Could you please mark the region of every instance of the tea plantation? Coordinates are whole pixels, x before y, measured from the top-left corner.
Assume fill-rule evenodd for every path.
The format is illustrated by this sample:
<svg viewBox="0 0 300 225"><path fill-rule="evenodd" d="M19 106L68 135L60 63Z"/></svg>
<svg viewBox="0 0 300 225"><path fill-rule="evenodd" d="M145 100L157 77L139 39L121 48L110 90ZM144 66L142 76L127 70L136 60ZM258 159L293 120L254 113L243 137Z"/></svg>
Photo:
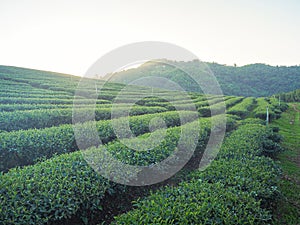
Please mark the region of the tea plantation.
<svg viewBox="0 0 300 225"><path fill-rule="evenodd" d="M282 138L278 132L278 128L271 124L289 107L283 102L279 103L276 98L270 97L263 98L227 96L206 96L196 93L184 93L136 86L127 86L116 83L106 83L101 80L87 80L92 86L78 87L81 78L69 75L12 67L0 66L0 224L6 225L65 224L251 224L273 224L273 212L276 207L281 191L278 184L281 177L281 168L272 160L283 150L280 144ZM95 171L105 164L100 153L104 150L116 160L130 166L155 166L160 162L179 151L180 146L190 158L175 175L159 183L136 187L114 182L117 178L110 179ZM206 158L212 161L204 171L197 168L212 134L220 134L221 124L226 125L226 132L222 145L218 146L216 158ZM135 174L122 168L117 171L109 167L107 174L115 174L125 181L137 179L141 174ZM89 147L88 142L92 139L87 132L92 126L101 140L101 144ZM81 132L82 138L87 144L85 150L78 147L76 130ZM162 136L163 140L159 144L151 146L151 140L159 140ZM74 126L74 112L81 122ZM268 107L269 123L266 126L266 111ZM195 151L184 147L191 146L195 145ZM92 159L93 165L87 160L87 156ZM146 98L140 93L150 93ZM227 114L222 117L225 108Z"/></svg>

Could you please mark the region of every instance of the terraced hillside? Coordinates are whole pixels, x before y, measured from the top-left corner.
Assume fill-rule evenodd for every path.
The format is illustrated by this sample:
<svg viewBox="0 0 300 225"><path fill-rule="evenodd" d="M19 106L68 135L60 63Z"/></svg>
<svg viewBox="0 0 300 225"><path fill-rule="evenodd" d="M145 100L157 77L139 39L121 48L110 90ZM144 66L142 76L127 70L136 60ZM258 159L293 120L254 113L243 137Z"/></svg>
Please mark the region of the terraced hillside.
<svg viewBox="0 0 300 225"><path fill-rule="evenodd" d="M152 224L269 224L273 221L272 210L276 202L278 191L277 182L281 171L271 158L280 150L280 138L275 128L265 126L267 106L269 111L269 121L276 120L287 107L284 103L278 104L277 99L227 96L207 96L189 92L187 96L182 93L136 86L126 86L126 91L121 91L125 85L97 80L88 80L93 85L78 88L80 78L68 75L10 67L0 67L0 171L0 224ZM104 149L115 158L127 165L154 166L179 150L179 142L186 154L191 156L176 175L157 184L135 187L113 182L116 178L109 180L94 170L106 164L99 155ZM211 134L220 128L222 124L226 124L226 133L224 142L216 159L202 172L197 169ZM92 118L77 125L86 141L90 138L85 132L93 125L103 145L79 149L73 124L74 103L78 114L84 116L93 114ZM123 168L118 171L110 171L121 175L124 180L138 179L142 174L132 174ZM121 130L121 135L114 129L116 124L122 126L128 122L131 133ZM159 140L164 137L158 144L151 146L151 140ZM195 152L188 148L193 140ZM86 156L90 156L94 164L88 163ZM226 106L226 117L221 116ZM129 116L123 113L129 109ZM218 114L212 116L211 112Z"/></svg>

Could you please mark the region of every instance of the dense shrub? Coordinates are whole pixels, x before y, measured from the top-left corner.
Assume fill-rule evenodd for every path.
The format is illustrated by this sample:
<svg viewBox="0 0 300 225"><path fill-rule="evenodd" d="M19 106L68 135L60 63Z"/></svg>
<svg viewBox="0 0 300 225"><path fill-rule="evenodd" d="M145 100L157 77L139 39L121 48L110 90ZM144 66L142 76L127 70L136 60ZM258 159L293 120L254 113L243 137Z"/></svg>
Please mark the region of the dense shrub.
<svg viewBox="0 0 300 225"><path fill-rule="evenodd" d="M15 168L4 174L0 175L1 204L0 213L0 220L5 224L44 224L65 218L69 218L75 214L80 214L84 219L87 213L92 213L96 210L101 210L101 200L104 196L105 192L111 192L109 189L113 188L112 184L99 175L87 164L82 156L81 152L74 152L72 153L64 154L23 168ZM168 156L171 152L177 150L174 144L180 135L181 128L167 128L167 135L160 147L156 147L152 152L138 152L127 157L132 150L124 147L120 148L120 142L114 142L106 146L109 152L114 153L117 158L125 163L135 164L136 162L147 165ZM201 126L198 145L203 146L208 136L210 124L209 119L200 119ZM150 135L146 134L142 136L127 141L137 146ZM194 122L182 126L188 128L195 128ZM92 148L83 152L92 153L99 150ZM185 136L187 142L190 136ZM159 129L153 133L160 133Z"/></svg>
<svg viewBox="0 0 300 225"><path fill-rule="evenodd" d="M241 103L237 104L229 109L228 111L227 109L227 113L237 115L243 118L247 116L249 114L250 110L254 103L254 98L245 98Z"/></svg>
<svg viewBox="0 0 300 225"><path fill-rule="evenodd" d="M259 118L263 120L266 120L266 113L267 107L269 108L268 113L269 111L269 119L271 119L275 118L276 114L275 113L272 109L267 101L263 98L258 98L257 101L257 106L254 110L254 113L255 117Z"/></svg>
<svg viewBox="0 0 300 225"><path fill-rule="evenodd" d="M230 159L226 159L224 158L213 161L209 168L202 173L197 173L197 175L193 175L198 178L196 179L201 179L210 183L214 183L219 182L223 183L227 187L233 187L241 191L247 192L254 198L258 200L263 200L265 204L274 201L278 193L277 184L279 180L280 171L274 162L274 161L269 158L256 156L252 158Z"/></svg>
<svg viewBox="0 0 300 225"><path fill-rule="evenodd" d="M223 143L222 151L220 151L218 157L223 158L227 158L227 159L231 158L240 159L245 157L250 158L256 156L260 156L264 155L269 156L273 155L279 152L281 149L279 145L281 138L278 134L273 132L272 129L267 128L264 126L256 124L247 124L242 126L237 130L240 132L235 132L230 136L233 138L228 139L224 145ZM254 141L249 141L253 139Z"/></svg>
<svg viewBox="0 0 300 225"><path fill-rule="evenodd" d="M78 149L76 142L72 125L61 125L61 126L42 129L34 129L0 133L0 171L5 171L10 168L17 166L28 165L33 163L37 159L41 157L49 158L55 153L60 154L74 151ZM129 124L133 134L138 135L150 132L149 128L149 124L152 119L159 117L164 120L167 127L177 126L181 125L179 113L184 119L182 123L191 121L195 119L195 112L186 112L182 111L180 112L166 112L129 117ZM107 120L108 121L102 121L96 122L96 125L98 132L100 138L104 144L114 140L116 137L111 121ZM81 130L83 134L94 124L92 123L85 123L76 127ZM120 118L113 121L116 123L125 125L128 118ZM131 137L125 129L123 132L124 137Z"/></svg>
<svg viewBox="0 0 300 225"><path fill-rule="evenodd" d="M94 171L84 160L80 152L62 155L37 164L33 166L29 166L21 169L19 168L13 169L8 173L4 174L0 174L0 200L1 204L0 211L0 218L1 224L22 225L26 224L30 225L45 224L50 221L53 221L65 218L69 218L76 213L83 212L92 212L99 209L101 200L109 186L108 181L103 178Z"/></svg>
<svg viewBox="0 0 300 225"><path fill-rule="evenodd" d="M198 181L181 183L178 187L168 187L151 195L147 198L134 204L136 209L117 217L113 224L262 224L270 219L270 215L260 207L260 202L255 200L249 193L240 191L230 187L226 187L221 183L210 184L199 180Z"/></svg>
<svg viewBox="0 0 300 225"><path fill-rule="evenodd" d="M72 120L73 108L67 108L65 109L45 109L21 111L9 112L0 112L0 126L1 130L10 131L19 130L23 129L24 130L32 128L36 128L37 129L49 127L56 126L63 124L71 124ZM80 108L75 110L78 116L95 115L95 121L106 120L111 119L111 108L96 108L96 111L92 108ZM148 114L153 113L166 112L167 109L160 107L147 107L135 106L130 111L130 116ZM122 110L128 109L126 108L118 107L119 115L117 113L113 114L118 117L122 116Z"/></svg>
<svg viewBox="0 0 300 225"><path fill-rule="evenodd" d="M253 124L257 124L264 125L265 123L266 122L261 119L257 118L247 118L242 120L241 120L237 123L240 125Z"/></svg>
<svg viewBox="0 0 300 225"><path fill-rule="evenodd" d="M135 209L119 216L115 217L114 224L226 224L269 224L271 219L271 215L268 209L275 200L278 193L277 184L279 178L280 170L271 159L261 156L264 151L264 141L269 140L270 130L259 124L248 124L241 126L228 137L223 145L217 158L206 170L193 172L185 179L190 181L184 181L177 187L166 187L147 197L143 200L138 200L135 204Z"/></svg>
<svg viewBox="0 0 300 225"><path fill-rule="evenodd" d="M282 112L286 110L288 106L284 103L279 104L276 99L272 98L258 98L257 101L257 106L254 111L255 118L256 117L265 120L266 120L266 110L268 106L269 116L269 120L276 119L280 118Z"/></svg>
<svg viewBox="0 0 300 225"><path fill-rule="evenodd" d="M243 98L241 97L236 97L232 98L229 98L225 100L225 106L226 108L224 108L224 102L219 102L215 104L211 104L213 105L198 108L198 111L202 116L207 117L211 116L211 111L213 111L217 114L221 113L225 113L227 107L228 108L233 106L236 104L242 101Z"/></svg>
<svg viewBox="0 0 300 225"><path fill-rule="evenodd" d="M72 99L63 99L55 98L57 99L49 98L51 99L46 98L42 99L36 98L24 98L20 97L20 98L7 97L4 97L0 98L0 104L73 104L74 100ZM88 99L79 99L81 100L77 100L77 104L83 104L94 103L94 101L92 99L91 101ZM112 103L109 101L100 99L95 102L98 104L107 104Z"/></svg>
<svg viewBox="0 0 300 225"><path fill-rule="evenodd" d="M70 104L62 104L58 105L52 104L0 104L0 112L11 112L21 110L27 110L44 109L54 109L67 108L71 108L74 106Z"/></svg>

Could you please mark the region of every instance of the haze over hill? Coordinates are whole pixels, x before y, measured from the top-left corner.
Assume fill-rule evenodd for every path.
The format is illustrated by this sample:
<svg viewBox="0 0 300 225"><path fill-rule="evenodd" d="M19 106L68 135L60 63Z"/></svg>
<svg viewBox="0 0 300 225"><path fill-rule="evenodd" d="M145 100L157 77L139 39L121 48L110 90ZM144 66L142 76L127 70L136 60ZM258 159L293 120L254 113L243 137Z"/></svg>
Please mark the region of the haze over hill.
<svg viewBox="0 0 300 225"><path fill-rule="evenodd" d="M268 96L279 93L292 91L300 88L300 66L272 66L260 63L247 65L239 67L223 65L216 63L206 63L217 79L225 95L252 96L258 97L261 96ZM187 69L197 75L195 76L200 76L200 81L204 74L197 71L197 66L200 62L196 60L187 62L177 62L165 60L162 60L163 63L159 62L147 62L140 66L140 67L123 71L112 74L107 74L104 78L114 82L129 83L139 78L153 76L163 77L171 80L180 85L187 91L201 92L198 84L189 76L179 69L169 65L170 63L174 64L180 68Z"/></svg>

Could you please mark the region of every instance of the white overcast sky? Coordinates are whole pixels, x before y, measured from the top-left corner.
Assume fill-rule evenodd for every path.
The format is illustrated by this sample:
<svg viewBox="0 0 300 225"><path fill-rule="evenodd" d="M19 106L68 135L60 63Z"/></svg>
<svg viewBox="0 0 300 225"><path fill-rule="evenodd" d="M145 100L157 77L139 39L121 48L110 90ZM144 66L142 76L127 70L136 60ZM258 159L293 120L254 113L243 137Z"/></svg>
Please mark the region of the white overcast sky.
<svg viewBox="0 0 300 225"><path fill-rule="evenodd" d="M76 75L83 75L86 71L97 59L111 50L126 44L141 41L161 41L173 43L189 50L198 56L202 61L215 62L231 65L235 64L240 65L252 63L265 63L273 65L300 65L300 1L296 0L180 0L148 0L100 0L96 1L32 0L0 0L0 65L9 65L68 73Z"/></svg>

